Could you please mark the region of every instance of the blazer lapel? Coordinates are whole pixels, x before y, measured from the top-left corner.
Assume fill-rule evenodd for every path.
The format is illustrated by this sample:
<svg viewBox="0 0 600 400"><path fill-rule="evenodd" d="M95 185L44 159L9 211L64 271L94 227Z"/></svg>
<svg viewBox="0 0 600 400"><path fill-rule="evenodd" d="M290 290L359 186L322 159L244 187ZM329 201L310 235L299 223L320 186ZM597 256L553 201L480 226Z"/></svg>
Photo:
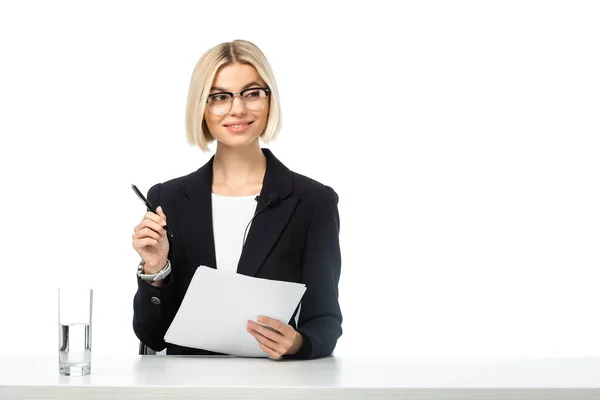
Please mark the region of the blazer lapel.
<svg viewBox="0 0 600 400"><path fill-rule="evenodd" d="M252 276L256 276L261 266L278 239L293 213L299 198L293 194L292 172L284 165L267 149L262 149L267 159L267 166L260 195L262 199L267 199L270 194L277 194L281 197L281 201L278 205L266 208L259 213L252 223L238 265L237 273ZM212 214L212 190L213 156L206 164L191 175L190 179L182 189L175 204L175 210L180 219L179 223L183 232L182 243L189 261L194 268L200 265L216 268L216 261ZM255 211L264 205L259 201Z"/></svg>
<svg viewBox="0 0 600 400"><path fill-rule="evenodd" d="M183 246L190 262L194 269L200 265L204 265L212 268L216 268L216 262L213 229L212 212L212 201L211 197L212 189L212 176L214 155L205 165L192 174L190 181L185 185L175 206L177 214L180 216L182 229L185 233L182 237L183 239Z"/></svg>
<svg viewBox="0 0 600 400"><path fill-rule="evenodd" d="M286 167L267 149L262 149L267 159L267 165L260 197L266 201L271 194L278 194L281 198L281 202L273 207L267 207L258 214L252 223L238 265L238 273L250 276L256 276L261 266L278 239L294 211L298 201L298 197L293 195L293 185L291 171ZM263 207L263 203L259 201L256 210Z"/></svg>

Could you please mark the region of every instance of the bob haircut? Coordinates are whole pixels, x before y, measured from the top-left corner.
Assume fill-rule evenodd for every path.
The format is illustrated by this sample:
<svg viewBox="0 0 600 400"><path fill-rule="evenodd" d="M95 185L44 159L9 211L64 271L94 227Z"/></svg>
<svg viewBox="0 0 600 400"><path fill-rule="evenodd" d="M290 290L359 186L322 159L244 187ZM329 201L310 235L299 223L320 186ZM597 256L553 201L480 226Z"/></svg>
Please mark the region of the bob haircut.
<svg viewBox="0 0 600 400"><path fill-rule="evenodd" d="M188 93L186 109L186 124L187 140L190 145L195 145L205 152L209 151L208 144L215 140L209 131L204 119L204 115L211 86L215 76L221 66L237 63L252 65L256 70L261 78L265 81L271 92L270 96L268 120L264 131L260 136L263 142L267 143L276 138L281 128L281 114L278 90L273 72L267 59L260 49L253 43L243 40L233 40L235 41L222 43L208 50L198 61L192 75Z"/></svg>

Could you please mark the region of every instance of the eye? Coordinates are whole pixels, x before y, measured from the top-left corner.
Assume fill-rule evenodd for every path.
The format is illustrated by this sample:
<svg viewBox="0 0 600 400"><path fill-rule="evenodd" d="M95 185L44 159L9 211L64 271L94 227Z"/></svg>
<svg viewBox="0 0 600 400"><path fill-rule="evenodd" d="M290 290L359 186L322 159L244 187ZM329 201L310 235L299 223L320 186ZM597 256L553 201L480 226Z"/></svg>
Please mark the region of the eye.
<svg viewBox="0 0 600 400"><path fill-rule="evenodd" d="M220 102L229 101L231 97L227 94L223 93L221 94L216 94L211 96L211 99L214 101Z"/></svg>
<svg viewBox="0 0 600 400"><path fill-rule="evenodd" d="M252 89L244 93L244 98L249 98L249 99L261 97L261 94L262 90L260 89Z"/></svg>

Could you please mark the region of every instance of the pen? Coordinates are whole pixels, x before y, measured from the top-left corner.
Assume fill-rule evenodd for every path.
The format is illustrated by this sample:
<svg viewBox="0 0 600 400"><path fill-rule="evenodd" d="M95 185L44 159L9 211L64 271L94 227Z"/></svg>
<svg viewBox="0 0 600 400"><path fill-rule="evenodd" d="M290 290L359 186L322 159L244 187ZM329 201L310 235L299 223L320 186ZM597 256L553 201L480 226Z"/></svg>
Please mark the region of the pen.
<svg viewBox="0 0 600 400"><path fill-rule="evenodd" d="M156 210L153 206L145 197L134 184L131 184L132 188L137 195L142 201L146 206L148 211L150 211L156 214ZM164 228L167 232L169 236L169 237L173 238L173 234L166 224Z"/></svg>

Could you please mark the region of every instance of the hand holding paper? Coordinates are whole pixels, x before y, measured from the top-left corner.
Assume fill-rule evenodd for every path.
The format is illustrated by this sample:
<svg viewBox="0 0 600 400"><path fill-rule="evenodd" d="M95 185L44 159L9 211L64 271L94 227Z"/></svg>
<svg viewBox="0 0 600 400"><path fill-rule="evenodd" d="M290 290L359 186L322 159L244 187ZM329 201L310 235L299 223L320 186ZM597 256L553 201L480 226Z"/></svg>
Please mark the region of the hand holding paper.
<svg viewBox="0 0 600 400"><path fill-rule="evenodd" d="M181 305L173 321L165 335L164 340L177 345L245 357L267 357L256 338L247 332L248 320L256 321L259 316L267 316L287 324L306 289L303 284L257 278L200 266L194 274Z"/></svg>
<svg viewBox="0 0 600 400"><path fill-rule="evenodd" d="M299 350L302 344L302 335L298 332L290 325L275 319L259 315L258 322L248 321L248 332L254 336L259 343L260 348L271 357L277 359L286 354L293 354Z"/></svg>

